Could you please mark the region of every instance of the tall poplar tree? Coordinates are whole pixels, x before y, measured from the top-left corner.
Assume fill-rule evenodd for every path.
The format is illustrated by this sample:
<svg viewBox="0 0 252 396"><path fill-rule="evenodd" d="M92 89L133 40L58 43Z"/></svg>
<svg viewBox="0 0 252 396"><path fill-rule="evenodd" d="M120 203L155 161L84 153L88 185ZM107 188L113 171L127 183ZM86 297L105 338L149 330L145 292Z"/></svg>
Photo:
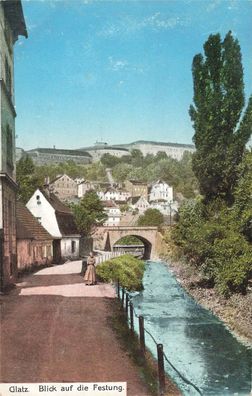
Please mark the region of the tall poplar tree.
<svg viewBox="0 0 252 396"><path fill-rule="evenodd" d="M195 132L193 139L196 147L196 151L193 157L193 169L199 182L200 191L208 202L217 197L221 197L230 204L233 200L233 192L238 176L238 166L242 159L246 144L252 134L252 96L244 110L245 102L243 76L240 47L237 39L233 38L232 33L228 32L224 40L221 40L220 34L210 35L204 46L204 57L201 53L194 57L192 67L194 90L193 104L189 111Z"/></svg>

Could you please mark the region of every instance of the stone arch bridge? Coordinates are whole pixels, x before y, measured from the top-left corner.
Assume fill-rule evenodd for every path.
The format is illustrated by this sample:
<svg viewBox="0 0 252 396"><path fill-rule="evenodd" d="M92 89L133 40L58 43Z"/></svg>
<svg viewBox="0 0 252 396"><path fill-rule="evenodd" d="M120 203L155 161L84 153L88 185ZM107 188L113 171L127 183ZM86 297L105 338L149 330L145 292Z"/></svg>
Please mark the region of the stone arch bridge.
<svg viewBox="0 0 252 396"><path fill-rule="evenodd" d="M158 248L160 245L162 238L161 234L158 232L158 228L153 226L147 226L143 227L137 226L117 226L109 227L103 226L98 228L93 236L94 240L94 250L113 251L114 246L122 237L129 236L135 236L144 244L145 250L144 259L153 259L158 257Z"/></svg>

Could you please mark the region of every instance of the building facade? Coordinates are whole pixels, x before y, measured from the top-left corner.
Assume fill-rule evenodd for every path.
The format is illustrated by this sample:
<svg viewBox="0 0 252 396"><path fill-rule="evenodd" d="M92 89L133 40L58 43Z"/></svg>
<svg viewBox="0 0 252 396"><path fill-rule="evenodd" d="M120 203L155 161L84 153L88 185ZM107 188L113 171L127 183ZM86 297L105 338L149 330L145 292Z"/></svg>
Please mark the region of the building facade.
<svg viewBox="0 0 252 396"><path fill-rule="evenodd" d="M133 180L127 180L124 182L125 190L129 192L131 197L138 197L142 196L146 198L147 200L148 196L148 187L147 183L139 181Z"/></svg>
<svg viewBox="0 0 252 396"><path fill-rule="evenodd" d="M29 210L49 233L53 238L53 263L59 263L69 258L79 258L79 249L80 235L75 224L73 215L69 207L63 204L56 196L56 195L48 191L37 189L26 205Z"/></svg>
<svg viewBox="0 0 252 396"><path fill-rule="evenodd" d="M98 191L97 194L99 198L103 201L109 201L111 200L122 203L126 203L130 197L131 196L129 192L123 189L119 189L112 187L111 187L103 191Z"/></svg>
<svg viewBox="0 0 252 396"><path fill-rule="evenodd" d="M2 291L9 285L15 282L17 270L16 226L16 196L17 186L15 182L15 118L16 116L14 96L14 45L20 35L27 37L27 33L22 8L21 1L0 1L0 110L1 114L0 121L0 261L0 289Z"/></svg>
<svg viewBox="0 0 252 396"><path fill-rule="evenodd" d="M104 201L103 203L105 211L106 212L108 217L106 221L105 221L103 225L106 226L119 226L120 224L121 218L122 216L121 211L118 205L117 205L112 201Z"/></svg>
<svg viewBox="0 0 252 396"><path fill-rule="evenodd" d="M65 200L77 197L78 192L77 189L77 185L76 181L72 179L72 178L65 174L59 176L55 179L49 183L49 189L61 200Z"/></svg>
<svg viewBox="0 0 252 396"><path fill-rule="evenodd" d="M51 148L36 148L38 149L33 149L25 152L25 154L32 158L34 164L38 166L50 164L57 164L69 161L73 161L77 164L83 165L91 163L92 159L91 155L87 151L74 150L70 150Z"/></svg>
<svg viewBox="0 0 252 396"><path fill-rule="evenodd" d="M162 201L167 202L172 202L173 200L173 187L170 186L165 182L161 180L159 180L153 184L151 188L149 198L149 202L158 202Z"/></svg>
<svg viewBox="0 0 252 396"><path fill-rule="evenodd" d="M93 183L87 180L85 180L81 182L77 185L77 194L78 198L82 198L86 193L86 192L91 190L95 190L95 187Z"/></svg>
<svg viewBox="0 0 252 396"><path fill-rule="evenodd" d="M53 255L53 240L52 236L48 233L38 221L31 213L22 203L18 202L16 209L17 237L17 266L18 272L28 268L38 266L47 265L52 263Z"/></svg>
<svg viewBox="0 0 252 396"><path fill-rule="evenodd" d="M138 210L139 214L141 214L142 215L146 210L150 208L150 205L148 201L145 197L141 196L142 197L134 197L136 198L132 200L132 208Z"/></svg>
<svg viewBox="0 0 252 396"><path fill-rule="evenodd" d="M116 157L120 158L125 155L130 156L130 152L127 148L108 145L106 142L97 142L93 145L95 146L87 147L86 147L81 150L84 150L90 154L92 158L92 161L95 162L100 161L100 160L104 154L109 154Z"/></svg>
<svg viewBox="0 0 252 396"><path fill-rule="evenodd" d="M140 150L145 157L148 154L156 155L159 152L165 152L168 156L177 160L181 160L183 156L183 155L186 151L191 152L191 153L195 151L195 146L191 144L170 143L168 142L145 141L144 141L137 141L127 145L123 145L121 146L126 148L130 151L134 149Z"/></svg>

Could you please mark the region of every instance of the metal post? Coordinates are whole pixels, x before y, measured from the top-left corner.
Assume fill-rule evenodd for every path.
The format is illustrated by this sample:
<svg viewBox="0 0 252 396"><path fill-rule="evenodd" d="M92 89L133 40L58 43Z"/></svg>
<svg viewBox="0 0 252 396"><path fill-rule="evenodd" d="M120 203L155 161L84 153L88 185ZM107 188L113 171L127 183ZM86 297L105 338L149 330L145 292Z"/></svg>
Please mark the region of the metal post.
<svg viewBox="0 0 252 396"><path fill-rule="evenodd" d="M129 295L130 294L126 293L126 297L125 308L126 318L128 321L128 311L129 299Z"/></svg>
<svg viewBox="0 0 252 396"><path fill-rule="evenodd" d="M157 347L158 365L158 395L160 396L164 396L165 392L165 377L164 364L163 345L164 344L158 344Z"/></svg>
<svg viewBox="0 0 252 396"><path fill-rule="evenodd" d="M139 316L139 331L140 343L140 347L142 354L145 354L145 342L144 325L144 318L143 316Z"/></svg>
<svg viewBox="0 0 252 396"><path fill-rule="evenodd" d="M134 330L134 319L133 306L132 302L129 303L130 309L130 328L133 333Z"/></svg>

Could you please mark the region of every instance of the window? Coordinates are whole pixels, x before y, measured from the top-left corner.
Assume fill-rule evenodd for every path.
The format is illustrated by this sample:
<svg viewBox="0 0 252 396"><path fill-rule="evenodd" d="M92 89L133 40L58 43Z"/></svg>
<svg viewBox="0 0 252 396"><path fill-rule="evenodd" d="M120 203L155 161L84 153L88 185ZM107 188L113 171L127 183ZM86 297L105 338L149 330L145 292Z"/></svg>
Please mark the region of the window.
<svg viewBox="0 0 252 396"><path fill-rule="evenodd" d="M74 253L76 252L76 241L71 241L71 252Z"/></svg>

